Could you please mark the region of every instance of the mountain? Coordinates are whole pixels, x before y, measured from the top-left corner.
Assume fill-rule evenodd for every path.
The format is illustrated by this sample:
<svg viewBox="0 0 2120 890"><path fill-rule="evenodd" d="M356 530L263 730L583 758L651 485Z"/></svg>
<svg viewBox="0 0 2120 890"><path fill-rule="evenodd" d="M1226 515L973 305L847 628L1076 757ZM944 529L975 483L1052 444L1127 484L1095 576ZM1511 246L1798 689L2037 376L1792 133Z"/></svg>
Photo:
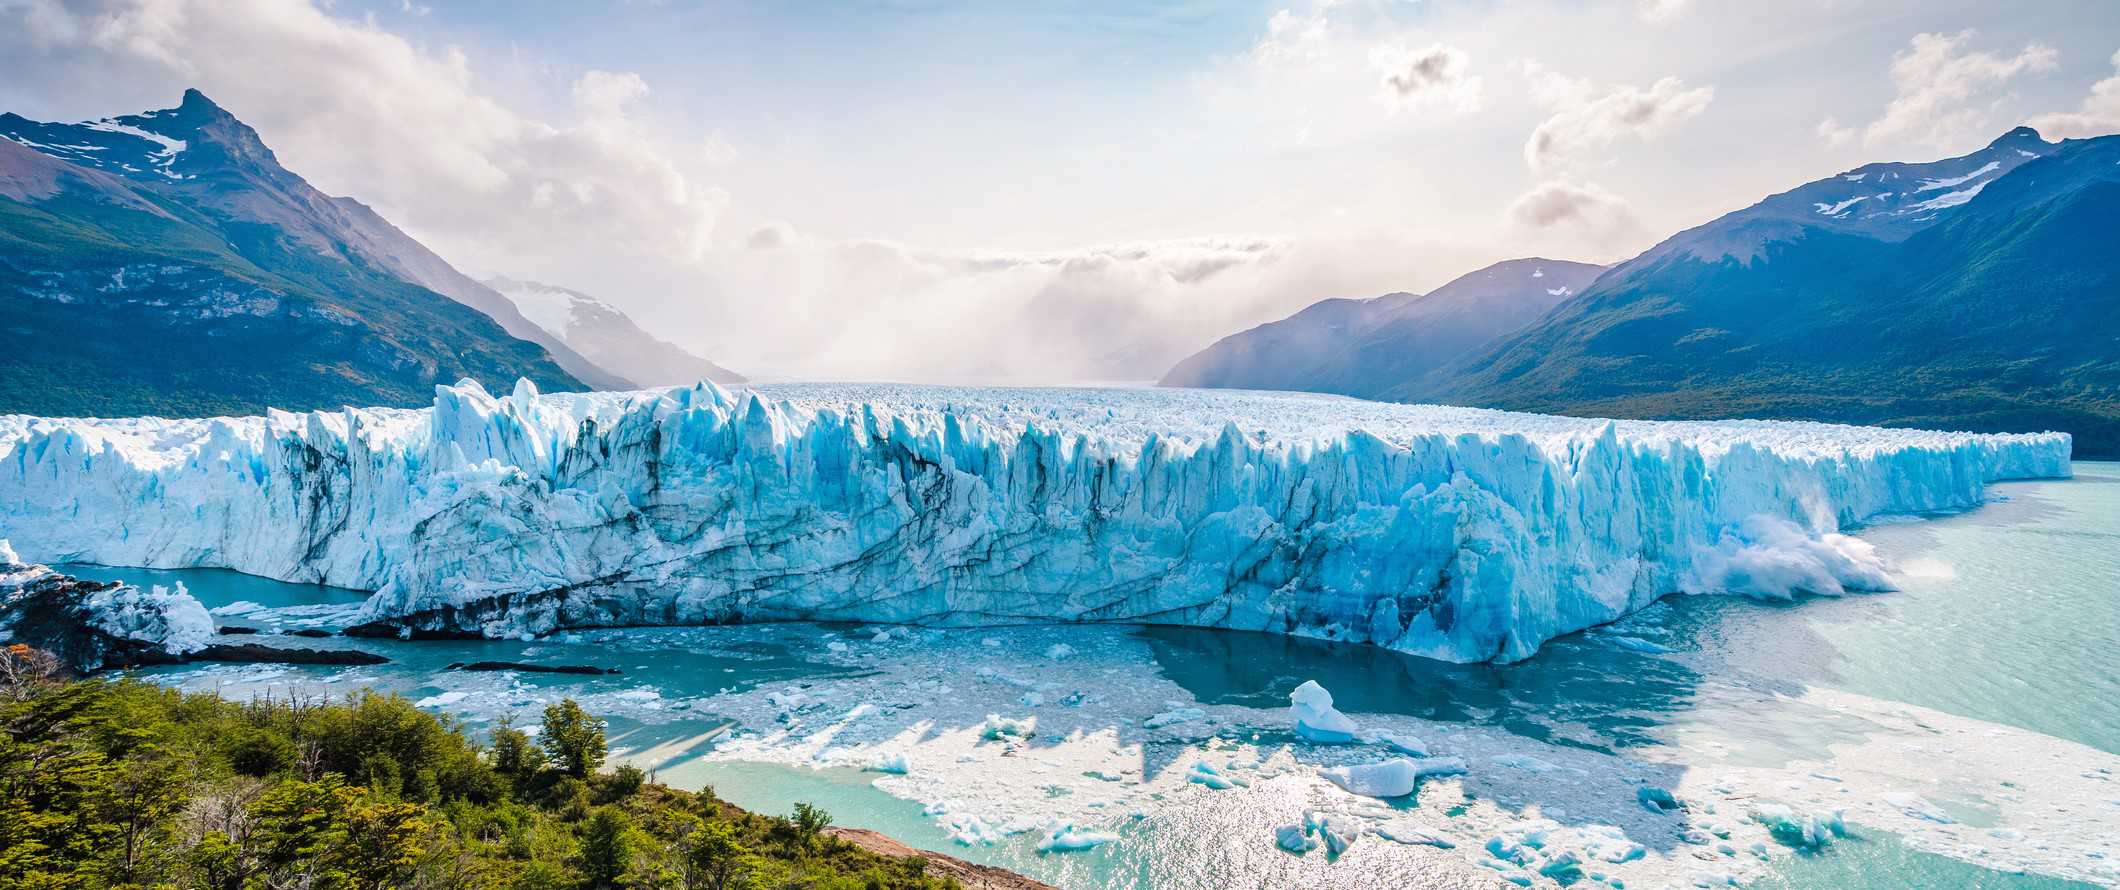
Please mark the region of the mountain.
<svg viewBox="0 0 2120 890"><path fill-rule="evenodd" d="M745 377L690 353L643 330L634 321L610 304L581 292L537 282L495 277L481 283L511 301L529 320L594 363L643 386L688 385L704 380L726 383L744 382Z"/></svg>
<svg viewBox="0 0 2120 890"><path fill-rule="evenodd" d="M1175 366L1160 381L1165 386L1302 390L1374 397L1502 335L1518 329L1582 289L1604 271L1602 266L1538 258L1504 261L1458 278L1425 295L1397 293L1366 300L1331 299L1316 303L1287 318L1226 337Z"/></svg>
<svg viewBox="0 0 2120 890"><path fill-rule="evenodd" d="M175 108L77 124L44 123L0 113L0 266L0 325L19 347L0 357L0 410L54 414L194 414L255 412L265 407L324 408L347 404L420 404L431 400L432 386L469 376L502 386L524 376L550 390L625 385L524 319L505 298L472 281L364 206L323 194L281 165L253 130L194 89Z"/></svg>
<svg viewBox="0 0 2120 890"><path fill-rule="evenodd" d="M1794 189L1685 232L1606 273L1576 297L1524 329L1383 394L1389 398L1607 416L1677 418L1765 417L1984 431L2054 429L2074 433L2079 456L2120 455L2120 220L2120 136L2052 143L2020 127L1973 154L1925 164L1875 163Z"/></svg>

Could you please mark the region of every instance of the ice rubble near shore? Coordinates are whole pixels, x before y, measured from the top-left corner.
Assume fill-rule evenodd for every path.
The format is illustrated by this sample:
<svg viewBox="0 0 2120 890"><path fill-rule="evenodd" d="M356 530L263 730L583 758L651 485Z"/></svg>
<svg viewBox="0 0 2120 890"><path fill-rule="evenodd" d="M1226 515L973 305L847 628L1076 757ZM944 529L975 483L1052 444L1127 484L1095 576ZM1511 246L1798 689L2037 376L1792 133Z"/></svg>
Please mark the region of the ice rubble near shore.
<svg viewBox="0 0 2120 890"><path fill-rule="evenodd" d="M1875 588L1883 577L1873 556L1835 532L1877 515L1971 508L1994 479L2067 476L2070 441L2065 434L1990 436L1774 422L1612 422L1290 394L1193 391L782 385L732 393L711 385L636 393L540 395L527 382L500 398L469 382L439 389L432 409L368 409L201 420L0 418L0 533L37 558L162 567L210 566L376 591L362 617L412 632L523 635L574 627L796 618L969 625L1043 620L1156 622L1318 635L1457 661L1523 659L1550 637L1612 620L1673 591L1710 589L1769 595Z"/></svg>

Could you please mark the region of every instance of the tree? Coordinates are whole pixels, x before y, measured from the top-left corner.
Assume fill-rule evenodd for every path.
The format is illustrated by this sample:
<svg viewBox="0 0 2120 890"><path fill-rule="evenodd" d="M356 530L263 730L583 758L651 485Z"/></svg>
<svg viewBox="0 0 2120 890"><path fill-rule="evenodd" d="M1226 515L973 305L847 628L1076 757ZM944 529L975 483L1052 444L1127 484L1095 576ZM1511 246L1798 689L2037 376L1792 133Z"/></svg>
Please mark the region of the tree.
<svg viewBox="0 0 2120 890"><path fill-rule="evenodd" d="M814 846L819 836L832 822L830 815L822 809L811 804L799 802L794 805L794 812L790 820L794 828L798 840L803 849L808 850Z"/></svg>
<svg viewBox="0 0 2120 890"><path fill-rule="evenodd" d="M706 821L686 837L684 880L684 890L734 890L747 884L756 867L756 855L739 841L733 827L724 820Z"/></svg>
<svg viewBox="0 0 2120 890"><path fill-rule="evenodd" d="M596 810L585 826L581 843L582 869L589 887L599 889L618 887L631 861L631 841L628 835L629 826L623 814L610 807L603 807Z"/></svg>
<svg viewBox="0 0 2120 890"><path fill-rule="evenodd" d="M112 765L93 789L88 804L98 823L114 833L116 841L107 852L114 884L147 883L142 876L153 873L149 863L160 856L168 841L168 819L187 807L187 775L156 746L149 745Z"/></svg>
<svg viewBox="0 0 2120 890"><path fill-rule="evenodd" d="M511 779L518 779L533 775L544 766L544 752L532 744L527 733L513 727L512 723L505 719L492 731L490 750L492 763L496 771Z"/></svg>
<svg viewBox="0 0 2120 890"><path fill-rule="evenodd" d="M588 714L573 699L568 698L557 704L545 707L540 744L555 763L572 777L584 779L596 771L608 754L603 721Z"/></svg>

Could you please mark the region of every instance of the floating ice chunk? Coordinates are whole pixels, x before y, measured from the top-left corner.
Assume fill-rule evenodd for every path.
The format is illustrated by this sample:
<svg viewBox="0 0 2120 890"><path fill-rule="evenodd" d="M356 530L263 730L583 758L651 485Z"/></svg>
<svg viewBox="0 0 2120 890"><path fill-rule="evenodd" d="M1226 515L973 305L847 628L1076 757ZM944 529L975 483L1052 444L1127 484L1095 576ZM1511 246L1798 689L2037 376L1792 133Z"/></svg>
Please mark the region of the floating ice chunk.
<svg viewBox="0 0 2120 890"><path fill-rule="evenodd" d="M1314 833L1323 841L1329 858L1336 858L1357 841L1362 833L1361 826L1347 815L1313 811L1306 813L1305 828Z"/></svg>
<svg viewBox="0 0 2120 890"><path fill-rule="evenodd" d="M1571 851L1563 850L1548 858L1538 870L1538 874L1554 880L1564 886L1582 879L1581 858Z"/></svg>
<svg viewBox="0 0 2120 890"><path fill-rule="evenodd" d="M1400 758L1376 763L1335 767L1319 771L1321 776L1350 793L1371 797L1386 798L1401 797L1415 792L1422 777L1456 775L1467 773L1464 761L1454 757L1420 759Z"/></svg>
<svg viewBox="0 0 2120 890"><path fill-rule="evenodd" d="M1395 752L1415 757L1426 757L1430 755L1430 750L1422 740L1415 736L1386 734L1380 737L1380 741L1391 750Z"/></svg>
<svg viewBox="0 0 2120 890"><path fill-rule="evenodd" d="M1806 849L1816 849L1830 844L1835 838L1846 836L1846 829L1841 810L1834 810L1806 813L1798 813L1790 807L1778 804L1762 804L1752 809L1752 819L1765 827L1776 840L1788 846Z"/></svg>
<svg viewBox="0 0 2120 890"><path fill-rule="evenodd" d="M1631 840L1620 827L1605 825L1579 826L1576 831L1584 853L1592 859L1615 864L1623 863L1642 858L1646 853L1644 846Z"/></svg>
<svg viewBox="0 0 2120 890"><path fill-rule="evenodd" d="M1045 655L1048 659L1061 660L1071 657L1077 652L1073 647L1066 643L1055 643L1046 650Z"/></svg>
<svg viewBox="0 0 2120 890"><path fill-rule="evenodd" d="M1275 843L1281 849L1300 855L1318 847L1318 843L1310 837L1306 826L1298 824L1289 824L1277 827L1274 831Z"/></svg>
<svg viewBox="0 0 2120 890"><path fill-rule="evenodd" d="M1920 795L1904 792L1890 792L1879 796L1888 804L1910 817L1942 824L1952 824L1957 821Z"/></svg>
<svg viewBox="0 0 2120 890"><path fill-rule="evenodd" d="M1027 692L1020 696L1018 701L1023 707L1034 708L1044 705L1044 699L1043 695L1035 691Z"/></svg>
<svg viewBox="0 0 2120 890"><path fill-rule="evenodd" d="M1066 852L1087 850L1118 840L1117 835L1107 832L1081 829L1066 821L1061 821L1054 824L1037 846L1039 852Z"/></svg>
<svg viewBox="0 0 2120 890"><path fill-rule="evenodd" d="M446 691L433 696L425 697L414 702L414 706L420 708L439 708L462 701L468 697L468 693L463 691Z"/></svg>
<svg viewBox="0 0 2120 890"><path fill-rule="evenodd" d="M1387 840L1406 845L1423 845L1446 849L1455 849L1455 843L1415 823L1405 820L1395 820L1373 828L1372 832Z"/></svg>
<svg viewBox="0 0 2120 890"><path fill-rule="evenodd" d="M1550 772L1561 769L1561 767L1548 761L1526 754L1505 754L1492 758L1490 762L1496 765L1536 774Z"/></svg>
<svg viewBox="0 0 2120 890"><path fill-rule="evenodd" d="M1356 724L1333 706L1333 698L1327 690L1313 680L1307 680L1290 694L1291 713L1295 721L1295 731L1301 737L1314 743L1329 744L1342 744L1352 742L1358 730Z"/></svg>
<svg viewBox="0 0 2120 890"><path fill-rule="evenodd" d="M868 771L899 775L906 775L909 771L909 765L906 757L903 753L891 752L880 752L873 757L865 768Z"/></svg>
<svg viewBox="0 0 2120 890"><path fill-rule="evenodd" d="M1638 637L1632 636L1613 636L1608 638L1612 643L1622 648L1647 654L1666 654L1678 651L1673 648Z"/></svg>
<svg viewBox="0 0 2120 890"><path fill-rule="evenodd" d="M990 713L984 721L980 735L983 740L996 741L1004 741L1010 738L1028 739L1034 734L1035 718L1014 719Z"/></svg>
<svg viewBox="0 0 2120 890"><path fill-rule="evenodd" d="M1659 814L1681 809L1682 805L1669 790L1660 787L1644 785L1637 789L1637 800L1645 809Z"/></svg>
<svg viewBox="0 0 2120 890"><path fill-rule="evenodd" d="M252 601L242 600L215 607L210 610L210 614L221 616L242 616L261 611L265 611L268 607Z"/></svg>
<svg viewBox="0 0 2120 890"><path fill-rule="evenodd" d="M1158 713L1143 721L1142 726L1149 729L1159 728L1175 724L1200 720L1206 716L1204 711L1198 708L1180 707Z"/></svg>
<svg viewBox="0 0 2120 890"><path fill-rule="evenodd" d="M1225 790L1236 787L1236 783L1211 765L1203 761L1197 761L1188 773L1188 781L1216 790Z"/></svg>

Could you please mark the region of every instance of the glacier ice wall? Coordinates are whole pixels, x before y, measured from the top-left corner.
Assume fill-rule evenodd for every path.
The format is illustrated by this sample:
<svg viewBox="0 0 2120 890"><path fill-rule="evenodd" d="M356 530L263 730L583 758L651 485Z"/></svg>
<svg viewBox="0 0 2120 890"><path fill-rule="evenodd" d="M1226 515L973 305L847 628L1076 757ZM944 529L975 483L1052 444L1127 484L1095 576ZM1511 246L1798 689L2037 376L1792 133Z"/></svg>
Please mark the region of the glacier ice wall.
<svg viewBox="0 0 2120 890"><path fill-rule="evenodd" d="M540 396L528 383L499 398L471 383L439 388L432 410L373 409L201 420L0 418L0 534L37 559L162 567L210 566L375 591L362 618L410 633L518 635L569 627L807 619L972 625L1047 620L1177 623L1359 640L1454 661L1524 658L1551 637L1617 618L1666 594L1732 576L1733 553L1752 566L1793 526L1799 546L1877 515L1972 508L1995 479L2068 475L2069 438L2061 434L1990 436L1774 422L1614 422L1275 393L800 385ZM1830 586L1863 587L1875 570L1856 561L1820 559Z"/></svg>

